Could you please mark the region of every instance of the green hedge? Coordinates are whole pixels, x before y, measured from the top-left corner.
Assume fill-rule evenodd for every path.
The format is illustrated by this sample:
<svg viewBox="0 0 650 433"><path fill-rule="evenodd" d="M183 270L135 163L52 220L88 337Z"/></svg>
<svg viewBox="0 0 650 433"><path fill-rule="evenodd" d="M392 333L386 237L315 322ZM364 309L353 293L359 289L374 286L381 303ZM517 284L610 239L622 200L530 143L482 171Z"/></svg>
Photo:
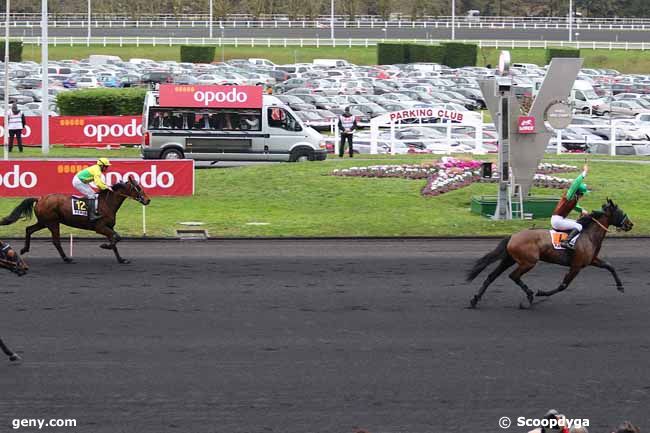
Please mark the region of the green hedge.
<svg viewBox="0 0 650 433"><path fill-rule="evenodd" d="M379 43L377 46L377 57L379 65L396 64L406 63L407 53L406 48L406 44L392 43Z"/></svg>
<svg viewBox="0 0 650 433"><path fill-rule="evenodd" d="M393 43L380 43L377 48L378 58L378 64L399 64L421 62L443 64L455 68L465 66L475 66L477 57L477 46L472 44L450 43L446 43L439 45L403 44Z"/></svg>
<svg viewBox="0 0 650 433"><path fill-rule="evenodd" d="M188 46L182 45L180 48L180 54L181 62L200 63L210 63L214 60L215 56L215 51L216 47L212 46Z"/></svg>
<svg viewBox="0 0 650 433"><path fill-rule="evenodd" d="M408 52L408 63L414 63L418 62L443 64L445 60L445 47L438 45L407 44Z"/></svg>
<svg viewBox="0 0 650 433"><path fill-rule="evenodd" d="M473 44L467 44L450 42L441 44L445 47L445 57L444 64L452 68L458 68L466 66L476 66L478 47Z"/></svg>
<svg viewBox="0 0 650 433"><path fill-rule="evenodd" d="M547 48L545 53L546 59L546 64L550 64L551 60L556 57L573 58L580 58L580 50L571 48L562 48L556 47L558 48Z"/></svg>
<svg viewBox="0 0 650 433"><path fill-rule="evenodd" d="M22 42L18 41L9 41L9 60L12 62L22 62L22 56L23 46ZM5 44L3 40L0 44L0 61L4 62L5 50Z"/></svg>
<svg viewBox="0 0 650 433"><path fill-rule="evenodd" d="M59 93L57 96L57 104L62 115L138 115L142 113L146 89L138 88L129 88L125 89L86 89Z"/></svg>

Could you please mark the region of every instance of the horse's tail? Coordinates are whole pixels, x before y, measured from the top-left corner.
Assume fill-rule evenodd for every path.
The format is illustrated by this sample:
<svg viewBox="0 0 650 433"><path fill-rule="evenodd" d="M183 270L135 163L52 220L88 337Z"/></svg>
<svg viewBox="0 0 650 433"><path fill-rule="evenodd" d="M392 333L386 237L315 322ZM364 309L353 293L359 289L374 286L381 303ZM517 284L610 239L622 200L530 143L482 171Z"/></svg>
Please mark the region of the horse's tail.
<svg viewBox="0 0 650 433"><path fill-rule="evenodd" d="M498 260L502 260L508 256L507 245L510 239L510 235L509 237L503 239L494 250L488 253L476 261L476 262L472 268L467 274L466 281L471 281L475 279L485 268L494 262Z"/></svg>
<svg viewBox="0 0 650 433"><path fill-rule="evenodd" d="M5 217L0 220L0 225L9 225L14 223L21 218L29 219L33 216L33 212L34 204L39 200L36 198L27 198L20 203L9 215Z"/></svg>

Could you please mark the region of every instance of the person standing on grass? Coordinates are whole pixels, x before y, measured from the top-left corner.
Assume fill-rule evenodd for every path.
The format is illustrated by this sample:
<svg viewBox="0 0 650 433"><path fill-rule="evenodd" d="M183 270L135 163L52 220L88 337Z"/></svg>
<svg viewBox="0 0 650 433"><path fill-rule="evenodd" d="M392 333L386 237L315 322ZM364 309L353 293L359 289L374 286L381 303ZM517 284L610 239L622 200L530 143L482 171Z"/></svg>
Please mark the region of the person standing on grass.
<svg viewBox="0 0 650 433"><path fill-rule="evenodd" d="M356 117L352 115L350 111L350 106L346 107L344 112L339 118L338 128L341 132L340 134L339 157L343 157L345 150L345 145L346 141L348 142L349 152L350 159L353 157L353 134L357 127Z"/></svg>
<svg viewBox="0 0 650 433"><path fill-rule="evenodd" d="M16 103L14 102L8 116L8 123L9 137L8 148L9 152L12 152L14 140L15 136L17 141L19 152L23 152L22 136L22 132L26 125L25 117L23 113L19 110Z"/></svg>

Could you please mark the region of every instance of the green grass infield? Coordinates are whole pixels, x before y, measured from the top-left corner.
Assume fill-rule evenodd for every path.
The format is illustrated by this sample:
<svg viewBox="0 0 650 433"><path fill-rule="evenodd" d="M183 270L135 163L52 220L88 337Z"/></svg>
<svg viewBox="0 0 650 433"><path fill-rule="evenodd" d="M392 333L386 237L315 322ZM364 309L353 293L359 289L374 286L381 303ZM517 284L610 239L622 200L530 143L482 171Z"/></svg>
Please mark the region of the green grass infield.
<svg viewBox="0 0 650 433"><path fill-rule="evenodd" d="M420 193L426 180L357 178L329 176L333 169L383 164L412 164L435 160L435 156L372 157L363 155L354 159L331 158L323 162L283 163L228 168L196 169L196 196L180 198L154 198L147 210L147 235L173 237L186 221L202 222L209 235L216 237L367 237L434 236L480 236L503 235L528 227L548 227L549 220L495 221L469 213L471 196L496 194L496 184L476 184L435 197L423 197ZM607 197L613 198L629 215L636 227L627 235L650 235L650 204L645 192L650 176L650 159L590 157L590 171L587 183L593 191L581 203L587 209L599 208ZM142 236L142 206L129 200L119 212L116 229L124 236ZM116 151L65 149L54 147L50 157L138 157L136 148ZM27 222L20 221L14 225L0 227L0 238L22 236ZM585 157L577 155L566 155L558 157L548 157L546 161L582 166ZM0 217L9 213L22 199L4 198L0 201ZM535 187L532 194L559 196L562 191ZM32 157L41 156L37 149L29 149L25 156ZM64 228L63 235L82 232ZM578 171L557 176L573 178ZM48 235L47 230L37 234ZM493 154L486 159L495 160Z"/></svg>

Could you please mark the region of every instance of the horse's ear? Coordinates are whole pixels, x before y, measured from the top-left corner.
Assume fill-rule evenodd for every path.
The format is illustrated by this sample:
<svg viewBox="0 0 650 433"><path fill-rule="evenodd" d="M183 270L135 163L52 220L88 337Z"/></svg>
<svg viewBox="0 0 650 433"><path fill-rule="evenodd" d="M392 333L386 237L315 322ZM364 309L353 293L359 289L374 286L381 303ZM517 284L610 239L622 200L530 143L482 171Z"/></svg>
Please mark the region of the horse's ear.
<svg viewBox="0 0 650 433"><path fill-rule="evenodd" d="M134 177L132 176L134 175L129 175L128 180L128 182L131 184L135 184L133 185L137 184L137 183Z"/></svg>

